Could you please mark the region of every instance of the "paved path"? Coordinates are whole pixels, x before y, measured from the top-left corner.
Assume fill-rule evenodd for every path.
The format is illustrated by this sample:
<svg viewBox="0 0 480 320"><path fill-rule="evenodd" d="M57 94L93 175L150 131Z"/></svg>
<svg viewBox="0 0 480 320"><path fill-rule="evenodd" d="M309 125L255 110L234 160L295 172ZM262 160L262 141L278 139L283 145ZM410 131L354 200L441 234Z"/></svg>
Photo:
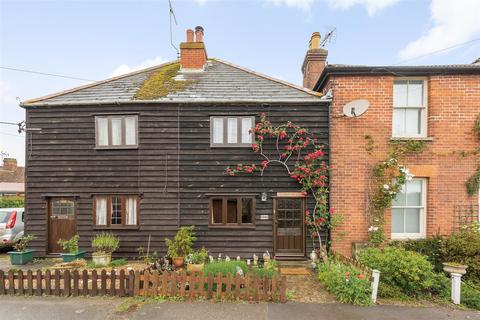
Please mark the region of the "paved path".
<svg viewBox="0 0 480 320"><path fill-rule="evenodd" d="M48 297L19 297L1 296L0 301L0 319L17 320L64 320L135 320L172 319L199 320L203 319L220 320L238 319L245 320L293 320L311 319L322 320L431 320L480 320L480 312L455 310L442 308L420 308L389 306L379 306L368 308L357 307L349 305L337 304L294 303L278 304L218 303L196 302L192 303L170 302L146 304L134 311L120 314L115 311L118 305L126 300L115 298L70 298Z"/></svg>

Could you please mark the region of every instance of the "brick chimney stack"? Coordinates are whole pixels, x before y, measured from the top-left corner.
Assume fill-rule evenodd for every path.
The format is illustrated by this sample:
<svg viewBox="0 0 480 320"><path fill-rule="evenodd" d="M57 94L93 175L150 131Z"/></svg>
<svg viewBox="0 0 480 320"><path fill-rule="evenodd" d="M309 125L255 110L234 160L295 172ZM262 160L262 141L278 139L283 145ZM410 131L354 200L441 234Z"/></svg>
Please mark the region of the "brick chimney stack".
<svg viewBox="0 0 480 320"><path fill-rule="evenodd" d="M17 160L14 158L4 158L3 161L3 167L2 169L10 171L15 171L17 168Z"/></svg>
<svg viewBox="0 0 480 320"><path fill-rule="evenodd" d="M194 71L204 71L207 60L207 55L205 45L203 41L204 31L203 27L197 26L194 31L189 28L186 32L186 42L182 42L180 45L180 59L181 69L183 72ZM195 42L194 39L194 33L195 35Z"/></svg>
<svg viewBox="0 0 480 320"><path fill-rule="evenodd" d="M320 75L325 67L328 51L320 47L320 43L321 37L319 32L313 32L309 44L309 49L308 49L302 66L303 80L303 87L310 89L313 89Z"/></svg>

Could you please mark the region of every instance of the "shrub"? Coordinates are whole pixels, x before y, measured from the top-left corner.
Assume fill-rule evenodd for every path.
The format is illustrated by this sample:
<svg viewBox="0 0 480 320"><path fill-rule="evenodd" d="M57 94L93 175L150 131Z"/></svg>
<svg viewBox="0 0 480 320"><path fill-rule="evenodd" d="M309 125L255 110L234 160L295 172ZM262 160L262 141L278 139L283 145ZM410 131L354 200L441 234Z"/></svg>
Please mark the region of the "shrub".
<svg viewBox="0 0 480 320"><path fill-rule="evenodd" d="M477 223L473 225L466 227L459 232L455 233L444 239L440 252L443 262L455 262L467 265L468 266L467 273L464 278L472 281L480 285L480 231Z"/></svg>
<svg viewBox="0 0 480 320"><path fill-rule="evenodd" d="M0 197L0 208L20 208L24 207L24 199L23 197L15 196L3 196L5 197Z"/></svg>
<svg viewBox="0 0 480 320"><path fill-rule="evenodd" d="M204 273L207 277L211 272L215 277L220 271L224 277L225 276L229 273L230 273L235 276L237 272L237 266L241 268L243 270L244 274L249 270L245 261L230 260L232 261L223 261L213 262L205 265L204 268Z"/></svg>
<svg viewBox="0 0 480 320"><path fill-rule="evenodd" d="M461 303L466 306L473 309L480 310L480 289L476 288L473 283L467 281L463 283L462 282L461 291Z"/></svg>
<svg viewBox="0 0 480 320"><path fill-rule="evenodd" d="M332 293L343 303L351 303L357 305L372 305L371 294L371 288L369 280L359 270L354 267L345 265L339 262L331 260L326 260L318 265L318 278L325 286L328 291Z"/></svg>
<svg viewBox="0 0 480 320"><path fill-rule="evenodd" d="M428 261L426 257L418 253L395 247L388 247L382 250L377 248L370 248L363 251L358 254L358 259L371 268L380 270L381 274L380 281L385 284L399 288L406 294L410 296L427 295L444 293L446 289L444 283L445 276L434 272L432 264Z"/></svg>
<svg viewBox="0 0 480 320"><path fill-rule="evenodd" d="M415 239L404 241L395 241L391 242L391 246L401 247L409 251L413 251L421 254L427 257L428 261L434 266L435 271L439 272L443 272L442 258L440 252L441 247L443 242L443 236L437 235L432 237L423 239Z"/></svg>
<svg viewBox="0 0 480 320"><path fill-rule="evenodd" d="M165 239L166 244L167 248L167 254L170 258L185 257L192 251L192 246L196 239L194 232L194 225L189 227L181 227L177 232L173 240L169 239Z"/></svg>
<svg viewBox="0 0 480 320"><path fill-rule="evenodd" d="M208 257L208 250L203 247L202 248L202 249L195 251L194 251L187 256L185 262L188 264L200 264L205 263L205 262Z"/></svg>
<svg viewBox="0 0 480 320"><path fill-rule="evenodd" d="M79 235L76 235L71 238L72 239L66 240L61 240L63 239L58 240L58 244L62 247L63 251L65 251L68 253L74 254L79 252L79 248L78 243L79 239Z"/></svg>
<svg viewBox="0 0 480 320"><path fill-rule="evenodd" d="M278 275L279 274L277 270L269 268L260 268L255 266L252 270L256 276L261 277L268 276L266 277L271 278Z"/></svg>
<svg viewBox="0 0 480 320"><path fill-rule="evenodd" d="M19 252L25 252L29 244L35 237L31 235L23 235L25 236L21 237L19 241L14 245L14 249Z"/></svg>
<svg viewBox="0 0 480 320"><path fill-rule="evenodd" d="M95 252L110 253L114 252L115 251L119 248L119 241L118 237L114 236L113 234L109 233L102 232L102 233L95 236L92 240L92 246Z"/></svg>

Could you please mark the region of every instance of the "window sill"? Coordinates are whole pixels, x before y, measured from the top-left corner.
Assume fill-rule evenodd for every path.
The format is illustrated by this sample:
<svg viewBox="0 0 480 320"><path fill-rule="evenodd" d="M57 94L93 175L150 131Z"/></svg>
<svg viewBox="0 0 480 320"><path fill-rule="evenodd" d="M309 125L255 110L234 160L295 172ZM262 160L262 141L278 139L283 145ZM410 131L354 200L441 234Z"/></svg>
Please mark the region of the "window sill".
<svg viewBox="0 0 480 320"><path fill-rule="evenodd" d="M93 229L96 230L137 230L141 227L137 226L114 226L116 227L108 226L94 226Z"/></svg>
<svg viewBox="0 0 480 320"><path fill-rule="evenodd" d="M98 147L98 146L93 149L97 150L116 150L121 149L119 150L132 149L137 149L139 148L138 145L136 146L118 146L114 147L110 146L106 147Z"/></svg>
<svg viewBox="0 0 480 320"><path fill-rule="evenodd" d="M391 136L390 141L425 141L429 142L430 141L434 141L434 138L432 137L392 137Z"/></svg>
<svg viewBox="0 0 480 320"><path fill-rule="evenodd" d="M393 235L392 233L391 238L391 240L400 241L405 241L409 240L422 239L426 238L426 236L422 234L411 234L399 235L401 234Z"/></svg>
<svg viewBox="0 0 480 320"><path fill-rule="evenodd" d="M252 144L236 144L228 145L224 144L226 145L210 145L210 148L243 148L251 148L252 146Z"/></svg>

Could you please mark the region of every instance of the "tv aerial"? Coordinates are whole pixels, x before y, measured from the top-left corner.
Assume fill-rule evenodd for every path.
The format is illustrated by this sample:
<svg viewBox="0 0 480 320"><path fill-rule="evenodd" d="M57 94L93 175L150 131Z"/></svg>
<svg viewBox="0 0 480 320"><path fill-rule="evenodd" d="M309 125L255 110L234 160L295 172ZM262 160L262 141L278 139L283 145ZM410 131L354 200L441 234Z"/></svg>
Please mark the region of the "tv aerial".
<svg viewBox="0 0 480 320"><path fill-rule="evenodd" d="M332 27L334 28L330 28L328 32L326 32L324 37L323 38L320 43L320 47L323 48L328 44L335 40L336 36L336 27Z"/></svg>

